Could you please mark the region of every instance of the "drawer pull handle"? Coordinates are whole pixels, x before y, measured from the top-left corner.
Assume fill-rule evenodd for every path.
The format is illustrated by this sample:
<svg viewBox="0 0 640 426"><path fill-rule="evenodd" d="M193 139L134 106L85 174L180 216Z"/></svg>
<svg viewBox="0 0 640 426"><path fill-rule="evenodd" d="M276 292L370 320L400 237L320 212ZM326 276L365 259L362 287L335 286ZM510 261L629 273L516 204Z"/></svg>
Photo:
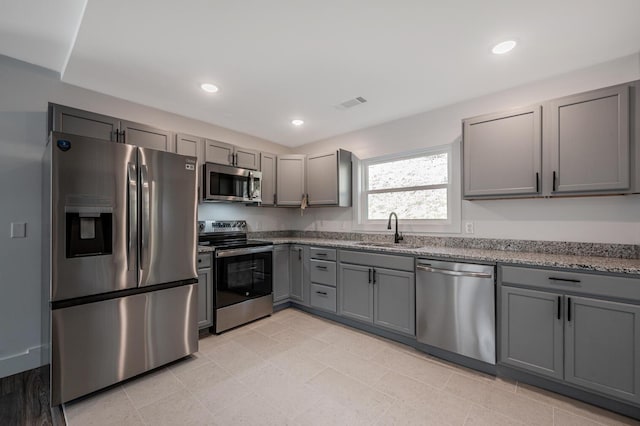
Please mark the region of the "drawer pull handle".
<svg viewBox="0 0 640 426"><path fill-rule="evenodd" d="M319 269L323 270L327 270L327 267L325 266L316 265L316 268Z"/></svg>
<svg viewBox="0 0 640 426"><path fill-rule="evenodd" d="M327 292L316 291L317 294L326 296L328 295Z"/></svg>
<svg viewBox="0 0 640 426"><path fill-rule="evenodd" d="M549 280L562 283L562 282L571 283L579 283L582 281L578 279L564 278L552 277L548 277Z"/></svg>
<svg viewBox="0 0 640 426"><path fill-rule="evenodd" d="M325 256L325 258L328 254L326 253L319 252L314 255L319 256Z"/></svg>

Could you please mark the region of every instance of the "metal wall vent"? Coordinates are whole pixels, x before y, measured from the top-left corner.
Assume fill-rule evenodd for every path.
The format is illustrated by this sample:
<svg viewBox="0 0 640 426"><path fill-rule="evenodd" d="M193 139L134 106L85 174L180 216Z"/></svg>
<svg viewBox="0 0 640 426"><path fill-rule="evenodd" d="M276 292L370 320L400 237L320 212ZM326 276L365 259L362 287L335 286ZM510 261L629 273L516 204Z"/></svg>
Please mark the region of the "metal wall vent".
<svg viewBox="0 0 640 426"><path fill-rule="evenodd" d="M355 97L357 98L350 99L339 104L335 106L338 109L345 110L362 104L368 101L365 98L361 97Z"/></svg>

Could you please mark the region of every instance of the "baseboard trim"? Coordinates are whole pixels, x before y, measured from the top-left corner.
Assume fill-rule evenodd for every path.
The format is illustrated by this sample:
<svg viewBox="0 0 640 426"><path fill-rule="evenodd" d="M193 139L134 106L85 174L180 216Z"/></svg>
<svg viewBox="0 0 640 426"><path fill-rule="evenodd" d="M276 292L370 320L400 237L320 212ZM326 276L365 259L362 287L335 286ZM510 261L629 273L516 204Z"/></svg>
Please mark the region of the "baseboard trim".
<svg viewBox="0 0 640 426"><path fill-rule="evenodd" d="M25 371L41 367L43 364L43 357L46 351L45 345L34 346L21 352L0 358L0 378L10 376Z"/></svg>

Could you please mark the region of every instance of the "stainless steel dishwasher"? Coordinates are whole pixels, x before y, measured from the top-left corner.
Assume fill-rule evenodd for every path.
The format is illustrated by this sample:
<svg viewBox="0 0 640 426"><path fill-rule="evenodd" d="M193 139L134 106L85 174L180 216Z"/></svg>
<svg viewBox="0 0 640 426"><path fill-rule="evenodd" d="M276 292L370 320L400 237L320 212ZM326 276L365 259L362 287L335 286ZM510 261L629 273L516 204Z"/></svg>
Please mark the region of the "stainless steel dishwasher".
<svg viewBox="0 0 640 426"><path fill-rule="evenodd" d="M416 266L416 318L417 338L419 342L491 364L496 364L495 317L495 283L493 266L449 262L424 259L418 259Z"/></svg>

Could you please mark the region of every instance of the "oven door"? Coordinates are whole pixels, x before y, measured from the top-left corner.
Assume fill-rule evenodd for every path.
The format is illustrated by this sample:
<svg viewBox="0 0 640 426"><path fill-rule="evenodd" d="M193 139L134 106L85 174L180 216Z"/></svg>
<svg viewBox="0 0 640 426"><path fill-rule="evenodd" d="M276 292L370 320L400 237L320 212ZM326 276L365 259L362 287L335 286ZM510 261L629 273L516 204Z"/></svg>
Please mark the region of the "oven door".
<svg viewBox="0 0 640 426"><path fill-rule="evenodd" d="M262 172L211 163L206 163L203 167L204 168L203 179L203 200L208 201L229 201L252 202L261 202L261 182Z"/></svg>
<svg viewBox="0 0 640 426"><path fill-rule="evenodd" d="M223 249L215 252L216 260L215 276L216 280L216 291L214 303L217 309L272 294L272 258L273 246L254 247L231 249Z"/></svg>

